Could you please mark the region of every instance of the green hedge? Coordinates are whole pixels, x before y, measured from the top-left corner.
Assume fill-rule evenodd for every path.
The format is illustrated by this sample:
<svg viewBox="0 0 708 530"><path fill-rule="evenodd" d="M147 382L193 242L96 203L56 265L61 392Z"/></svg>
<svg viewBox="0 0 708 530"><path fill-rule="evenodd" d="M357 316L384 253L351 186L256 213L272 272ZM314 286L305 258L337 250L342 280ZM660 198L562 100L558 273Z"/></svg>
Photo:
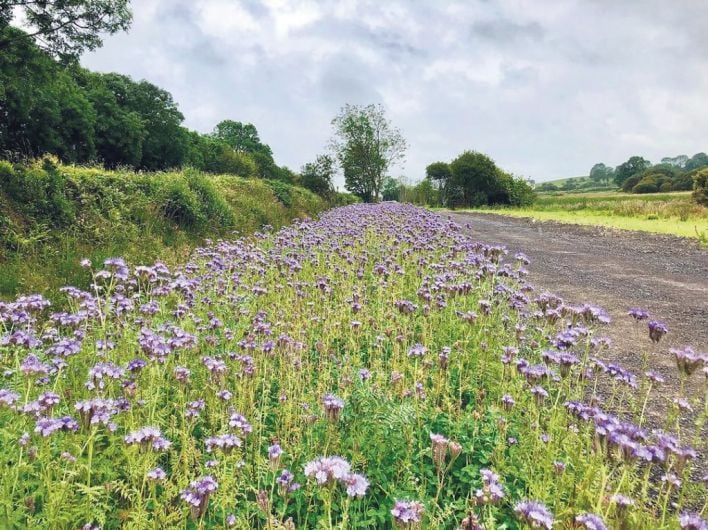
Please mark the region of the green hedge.
<svg viewBox="0 0 708 530"><path fill-rule="evenodd" d="M152 173L137 173L129 170L111 171L100 168L61 165L55 158L48 157L28 164L14 164L0 160L0 294L1 298L28 291L46 292L67 283L80 283L85 276L79 268L78 261L83 257L101 260L113 255L121 255L133 263L184 256L207 238L230 237L233 232L248 234L267 224L278 228L299 217L314 217L327 206L322 199L305 189L283 183L225 175L211 175L192 170Z"/></svg>

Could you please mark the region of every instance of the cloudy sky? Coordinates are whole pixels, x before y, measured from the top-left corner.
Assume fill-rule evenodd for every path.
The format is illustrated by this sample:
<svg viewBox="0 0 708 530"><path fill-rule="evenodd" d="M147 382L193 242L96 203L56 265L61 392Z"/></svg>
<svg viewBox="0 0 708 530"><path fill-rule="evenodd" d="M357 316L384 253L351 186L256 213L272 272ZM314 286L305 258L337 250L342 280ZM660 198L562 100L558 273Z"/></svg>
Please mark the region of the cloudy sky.
<svg viewBox="0 0 708 530"><path fill-rule="evenodd" d="M596 161L616 165L637 153L655 162L664 156L708 151L708 0L452 0L133 0L134 22L129 33L107 37L103 48L82 58L83 65L99 71L115 71L148 80L172 92L185 116L187 126L206 133L223 118L255 123L263 140L272 147L278 163L297 169L324 151L332 131L330 121L343 104L381 103L409 142L406 166L392 172L418 181L431 161L450 160L467 148L488 153L503 168L539 181L586 174Z"/></svg>

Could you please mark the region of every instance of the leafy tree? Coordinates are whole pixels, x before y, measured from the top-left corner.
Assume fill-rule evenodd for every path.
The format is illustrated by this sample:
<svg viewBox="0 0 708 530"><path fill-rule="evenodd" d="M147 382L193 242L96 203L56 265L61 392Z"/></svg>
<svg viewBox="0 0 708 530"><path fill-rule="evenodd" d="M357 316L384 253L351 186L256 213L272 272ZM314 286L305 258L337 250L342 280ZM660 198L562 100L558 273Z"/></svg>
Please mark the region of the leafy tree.
<svg viewBox="0 0 708 530"><path fill-rule="evenodd" d="M452 176L452 172L448 163L444 162L435 162L426 166L426 178L432 181L432 184L437 188L439 201L441 205L446 205L448 202L448 191L450 180Z"/></svg>
<svg viewBox="0 0 708 530"><path fill-rule="evenodd" d="M56 154L66 161L79 162L92 158L95 154L93 135L95 116L92 106L79 86L75 83L67 69L61 67L47 55L39 50L29 39L11 39L10 44L0 51L0 154L7 157L15 155L34 157L47 152ZM0 30L0 35L21 35L22 31L7 27Z"/></svg>
<svg viewBox="0 0 708 530"><path fill-rule="evenodd" d="M430 178L425 178L415 186L414 190L415 200L416 203L422 205L434 205L437 201L437 195L436 190Z"/></svg>
<svg viewBox="0 0 708 530"><path fill-rule="evenodd" d="M405 158L406 143L399 130L392 125L385 115L383 107L379 105L358 106L346 104L332 121L335 131L331 146L344 172L346 189L360 197L366 202L378 201L384 177L391 166Z"/></svg>
<svg viewBox="0 0 708 530"><path fill-rule="evenodd" d="M589 176L591 180L597 183L603 183L608 184L613 179L614 175L614 169L605 165L604 163L598 163L593 166L590 172Z"/></svg>
<svg viewBox="0 0 708 530"><path fill-rule="evenodd" d="M94 50L102 45L100 34L105 33L111 34L128 29L132 20L132 16L129 6L129 0L0 0L0 29L12 23L17 14L22 16L22 24L29 31L23 34L0 32L0 53L4 53L6 49L18 40L32 39L43 49L53 55L67 59L76 59L84 50Z"/></svg>
<svg viewBox="0 0 708 530"><path fill-rule="evenodd" d="M143 156L143 144L146 133L144 123L139 113L131 109L126 103L126 96L129 90L129 78L116 74L100 74L84 70L77 72L78 82L83 86L87 97L91 103L96 114L96 121L94 129L95 142L98 159L109 168L114 168L120 165L139 167Z"/></svg>
<svg viewBox="0 0 708 530"><path fill-rule="evenodd" d="M306 163L302 168L300 174L300 185L322 197L329 198L334 191L333 184L333 179L335 172L335 163L332 157L328 155L319 155L314 162Z"/></svg>
<svg viewBox="0 0 708 530"><path fill-rule="evenodd" d="M465 151L450 164L452 175L452 184L458 186L462 191L464 205L477 206L493 202L502 192L498 182L499 171L493 160L486 155L475 151Z"/></svg>
<svg viewBox="0 0 708 530"><path fill-rule="evenodd" d="M396 179L391 177L386 177L384 181L382 188L382 200L387 201L398 201L400 198L401 183Z"/></svg>
<svg viewBox="0 0 708 530"><path fill-rule="evenodd" d="M684 167L686 171L691 171L700 168L708 166L708 154L701 152L692 156L686 163Z"/></svg>
<svg viewBox="0 0 708 530"><path fill-rule="evenodd" d="M661 159L661 164L666 164L675 167L681 168L685 167L685 166L689 159L688 155L679 155L675 157L665 157Z"/></svg>
<svg viewBox="0 0 708 530"><path fill-rule="evenodd" d="M638 156L632 156L632 157L622 164L621 164L616 168L614 178L616 184L621 187L627 179L651 167L651 163L642 157Z"/></svg>
<svg viewBox="0 0 708 530"><path fill-rule="evenodd" d="M258 167L258 173L261 178L292 181L292 174L281 170L274 161L272 149L261 141L257 129L253 124L230 120L224 120L217 124L212 134L214 138L220 140L237 152L247 153L252 156Z"/></svg>

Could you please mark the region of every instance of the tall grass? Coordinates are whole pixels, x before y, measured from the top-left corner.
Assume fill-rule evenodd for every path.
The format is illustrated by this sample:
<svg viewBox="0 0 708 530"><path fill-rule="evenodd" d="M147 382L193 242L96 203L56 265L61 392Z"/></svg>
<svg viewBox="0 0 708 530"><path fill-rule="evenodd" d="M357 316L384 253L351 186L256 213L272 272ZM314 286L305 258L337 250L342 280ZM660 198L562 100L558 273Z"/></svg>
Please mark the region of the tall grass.
<svg viewBox="0 0 708 530"><path fill-rule="evenodd" d="M708 209L692 200L690 192L680 192L647 194L639 196L616 192L602 192L600 193L554 194L539 194L533 205L522 208L492 208L500 213L524 217L531 217L541 220L555 220L580 224L608 226L623 229L663 233L698 239L704 242L708 236Z"/></svg>

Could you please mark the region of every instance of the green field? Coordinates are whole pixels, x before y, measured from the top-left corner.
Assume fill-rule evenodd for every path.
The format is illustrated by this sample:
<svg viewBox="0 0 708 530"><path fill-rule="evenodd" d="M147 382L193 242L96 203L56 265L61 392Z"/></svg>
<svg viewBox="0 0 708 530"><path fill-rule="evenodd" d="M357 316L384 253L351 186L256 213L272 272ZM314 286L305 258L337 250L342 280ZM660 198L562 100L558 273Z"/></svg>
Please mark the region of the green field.
<svg viewBox="0 0 708 530"><path fill-rule="evenodd" d="M546 194L539 195L535 203L531 206L519 208L491 208L475 209L475 211L493 211L501 214L519 217L528 217L540 220L551 220L586 225L592 225L675 235L683 237L699 239L703 244L708 244L708 209L692 201L690 192L681 192L646 194L640 196L617 192L595 192L590 193Z"/></svg>

